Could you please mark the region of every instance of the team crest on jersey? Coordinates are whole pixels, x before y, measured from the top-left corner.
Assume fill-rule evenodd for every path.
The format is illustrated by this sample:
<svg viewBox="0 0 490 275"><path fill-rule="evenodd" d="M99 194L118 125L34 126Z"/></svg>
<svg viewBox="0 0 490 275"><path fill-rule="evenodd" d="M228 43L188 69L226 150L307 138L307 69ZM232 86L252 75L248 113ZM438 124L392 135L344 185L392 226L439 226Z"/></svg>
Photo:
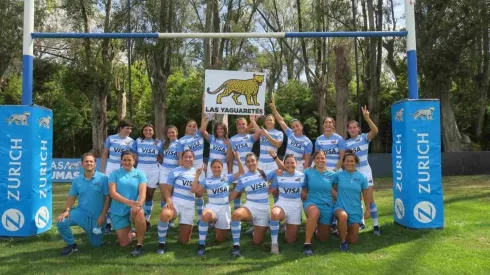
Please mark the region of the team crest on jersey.
<svg viewBox="0 0 490 275"><path fill-rule="evenodd" d="M300 182L301 180L301 178L298 178L294 181L296 182Z"/></svg>
<svg viewBox="0 0 490 275"><path fill-rule="evenodd" d="M337 140L331 140L330 143L333 144L337 144Z"/></svg>
<svg viewBox="0 0 490 275"><path fill-rule="evenodd" d="M51 128L50 127L50 125L51 117L49 116L45 117L43 117L38 120L39 127L43 127L47 129Z"/></svg>
<svg viewBox="0 0 490 275"><path fill-rule="evenodd" d="M8 118L5 119L5 121L9 124L7 125L12 125L12 123L15 123L15 125L20 125L27 126L28 124L28 119L30 115L30 113L28 112L23 113L25 114L14 114Z"/></svg>
<svg viewBox="0 0 490 275"><path fill-rule="evenodd" d="M362 139L359 138L354 141L357 142L358 142Z"/></svg>

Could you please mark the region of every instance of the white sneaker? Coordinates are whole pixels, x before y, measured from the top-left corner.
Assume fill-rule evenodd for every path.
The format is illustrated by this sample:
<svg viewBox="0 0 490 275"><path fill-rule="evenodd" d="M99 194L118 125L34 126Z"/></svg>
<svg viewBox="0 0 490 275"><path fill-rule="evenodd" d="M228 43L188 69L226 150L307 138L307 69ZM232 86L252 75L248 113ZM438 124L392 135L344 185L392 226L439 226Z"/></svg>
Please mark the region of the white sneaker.
<svg viewBox="0 0 490 275"><path fill-rule="evenodd" d="M271 244L271 253L275 255L279 255L279 248L277 243L273 244L275 243Z"/></svg>

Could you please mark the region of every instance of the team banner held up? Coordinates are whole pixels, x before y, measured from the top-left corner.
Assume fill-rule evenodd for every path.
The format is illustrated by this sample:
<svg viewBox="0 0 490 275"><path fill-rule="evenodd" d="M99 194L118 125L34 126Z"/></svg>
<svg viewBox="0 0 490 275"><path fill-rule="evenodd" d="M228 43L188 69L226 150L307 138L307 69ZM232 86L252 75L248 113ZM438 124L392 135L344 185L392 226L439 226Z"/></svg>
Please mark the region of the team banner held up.
<svg viewBox="0 0 490 275"><path fill-rule="evenodd" d="M238 71L212 70L205 70L205 84L204 113L212 113L236 115L263 115L264 111L266 88L266 77L265 73L242 72Z"/></svg>

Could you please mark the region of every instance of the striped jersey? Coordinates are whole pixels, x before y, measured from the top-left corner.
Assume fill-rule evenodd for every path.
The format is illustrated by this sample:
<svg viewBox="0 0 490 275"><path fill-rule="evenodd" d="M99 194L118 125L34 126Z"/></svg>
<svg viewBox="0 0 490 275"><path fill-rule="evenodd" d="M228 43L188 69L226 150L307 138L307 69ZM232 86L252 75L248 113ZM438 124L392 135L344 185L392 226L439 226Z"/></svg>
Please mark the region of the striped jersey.
<svg viewBox="0 0 490 275"><path fill-rule="evenodd" d="M326 164L328 169L335 169L338 162L340 158L339 154L341 150L345 150L346 148L345 142L343 138L339 135L334 133L329 137L324 136L326 135L322 135L317 138L315 142L315 152L320 150L324 151L326 156L327 162Z"/></svg>
<svg viewBox="0 0 490 275"><path fill-rule="evenodd" d="M242 175L239 179L237 185L235 188L235 192L239 192L246 191L246 198L247 202L253 202L267 205L269 204L268 187L267 181L272 179L275 174L275 171L270 172L269 175L266 175L267 179L264 179L259 171L253 172L248 172Z"/></svg>
<svg viewBox="0 0 490 275"><path fill-rule="evenodd" d="M301 194L302 188L306 187L305 175L301 171L296 171L292 174L288 173L284 171L281 176L275 176L272 182L271 188L278 188L279 192L279 199L293 200L297 201L301 201Z"/></svg>
<svg viewBox="0 0 490 275"><path fill-rule="evenodd" d="M116 135L112 135L107 138L104 144L104 149L108 149L109 151L109 156L108 161L112 163L119 164L121 163L121 155L123 151L133 149L133 146L134 140L130 137L121 138L119 134L114 134Z"/></svg>
<svg viewBox="0 0 490 275"><path fill-rule="evenodd" d="M194 206L195 200L194 193L191 192L191 186L196 174L196 169L193 167L187 169L181 166L171 170L168 177L168 182L167 184L173 187L173 191L172 198L173 201L177 201L181 203L185 203Z"/></svg>
<svg viewBox="0 0 490 275"><path fill-rule="evenodd" d="M261 135L260 138L260 157L259 155L260 162L265 163L270 163L274 162L274 161L268 152L268 150L272 150L277 153L278 148L277 148L271 144L269 140L263 135ZM283 138L284 138L283 132L280 131L275 129L271 129L273 130L268 130L269 135L274 139L281 143L283 142Z"/></svg>
<svg viewBox="0 0 490 275"><path fill-rule="evenodd" d="M245 158L247 154L252 152L253 145L255 141L254 139L254 135L252 134L237 134L231 138L230 141L232 145L234 151L238 152L240 156L242 163L245 163ZM238 163L235 159L233 162L234 165L238 165Z"/></svg>
<svg viewBox="0 0 490 275"><path fill-rule="evenodd" d="M297 161L299 161L303 160L303 156L306 154L311 154L313 149L313 145L310 139L304 135L303 135L299 137L295 136L292 130L288 127L286 130L286 135L288 138L286 150L286 154L291 154L295 157Z"/></svg>
<svg viewBox="0 0 490 275"><path fill-rule="evenodd" d="M177 148L178 140L172 140L174 141L170 141L170 144L167 149L164 149L164 146L162 146L162 151L163 159L162 166L167 169L172 169L178 167L178 159Z"/></svg>
<svg viewBox="0 0 490 275"><path fill-rule="evenodd" d="M353 151L358 157L360 162L358 166L356 167L369 167L368 156L368 152L370 140L369 142L368 138L366 133L359 135L355 138L351 138L346 141L346 149L349 149Z"/></svg>
<svg viewBox="0 0 490 275"><path fill-rule="evenodd" d="M191 135L186 135L180 139L179 140L177 146L177 151L178 153L182 153L186 150L191 150L194 154L195 155L194 162L194 166L196 167L201 166L203 162L203 158L204 140L202 135L199 130L195 134Z"/></svg>
<svg viewBox="0 0 490 275"><path fill-rule="evenodd" d="M138 168L152 168L157 166L157 158L160 153L161 155L162 147L162 141L153 139L148 140L146 139L138 138L133 144L133 151L137 152L138 160Z"/></svg>
<svg viewBox="0 0 490 275"><path fill-rule="evenodd" d="M211 164L211 162L215 159L221 160L223 162L221 163L226 163L226 155L228 150L228 146L224 143L224 139L219 139L214 136L215 135L210 135L209 141L210 145L209 154L209 158L208 163Z"/></svg>
<svg viewBox="0 0 490 275"><path fill-rule="evenodd" d="M218 178L213 176L200 181L200 184L206 189L208 196L208 203L212 204L221 205L225 205L229 204L228 198L230 189L230 185L234 180L234 174L224 174Z"/></svg>

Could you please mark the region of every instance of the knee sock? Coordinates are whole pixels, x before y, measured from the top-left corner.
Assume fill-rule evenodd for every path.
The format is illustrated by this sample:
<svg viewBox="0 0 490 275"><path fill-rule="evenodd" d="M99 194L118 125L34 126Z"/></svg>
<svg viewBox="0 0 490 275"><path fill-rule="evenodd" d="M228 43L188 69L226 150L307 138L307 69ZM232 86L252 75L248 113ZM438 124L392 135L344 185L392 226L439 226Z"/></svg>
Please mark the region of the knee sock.
<svg viewBox="0 0 490 275"><path fill-rule="evenodd" d="M370 205L370 215L373 220L374 226L379 226L378 221L378 215L377 206L375 202L372 202Z"/></svg>
<svg viewBox="0 0 490 275"><path fill-rule="evenodd" d="M204 201L202 197L200 198L196 198L195 201L198 217L198 219L199 221L202 215L204 205Z"/></svg>
<svg viewBox="0 0 490 275"><path fill-rule="evenodd" d="M270 220L270 224L271 238L272 244L277 244L278 242L279 227L280 223L279 221Z"/></svg>
<svg viewBox="0 0 490 275"><path fill-rule="evenodd" d="M199 221L199 244L201 245L205 245L206 243L206 239L208 232L208 224L207 222Z"/></svg>
<svg viewBox="0 0 490 275"><path fill-rule="evenodd" d="M159 220L158 225L158 242L161 243L165 243L169 224L168 222L163 222Z"/></svg>
<svg viewBox="0 0 490 275"><path fill-rule="evenodd" d="M144 207L145 217L146 221L148 221L150 220L153 207L153 201L146 201L144 206L143 209Z"/></svg>
<svg viewBox="0 0 490 275"><path fill-rule="evenodd" d="M241 222L239 221L232 221L231 223L231 227L233 242L234 245L240 245L240 240L241 226Z"/></svg>

